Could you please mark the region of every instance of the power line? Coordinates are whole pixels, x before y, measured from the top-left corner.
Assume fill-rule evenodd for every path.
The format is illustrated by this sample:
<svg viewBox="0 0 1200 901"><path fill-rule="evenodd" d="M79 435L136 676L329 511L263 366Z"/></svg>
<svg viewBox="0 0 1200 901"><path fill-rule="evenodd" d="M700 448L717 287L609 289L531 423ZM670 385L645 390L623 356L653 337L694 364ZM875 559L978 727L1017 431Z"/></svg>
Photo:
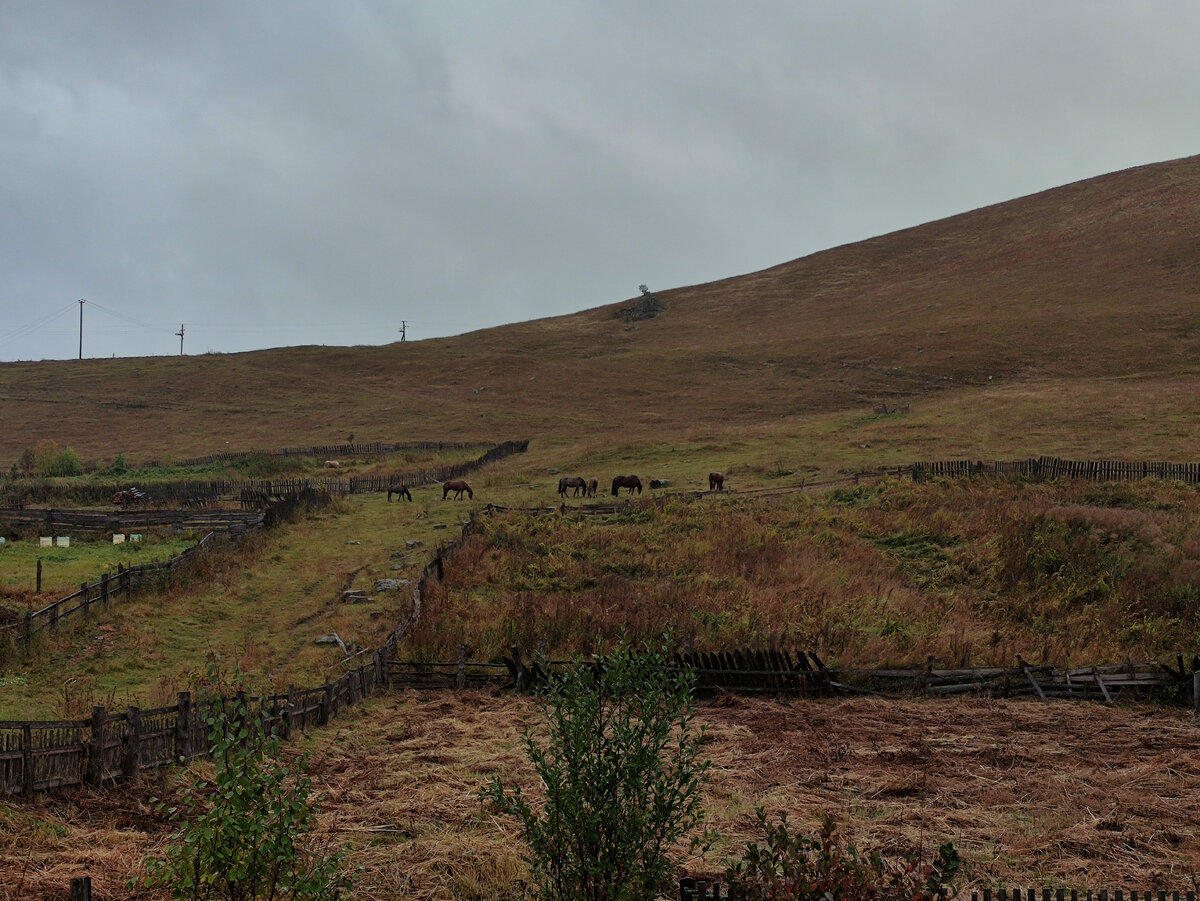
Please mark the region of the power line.
<svg viewBox="0 0 1200 901"><path fill-rule="evenodd" d="M62 318L75 309L72 303L36 321L17 328L5 334L0 334L0 344L23 336L56 319Z"/></svg>

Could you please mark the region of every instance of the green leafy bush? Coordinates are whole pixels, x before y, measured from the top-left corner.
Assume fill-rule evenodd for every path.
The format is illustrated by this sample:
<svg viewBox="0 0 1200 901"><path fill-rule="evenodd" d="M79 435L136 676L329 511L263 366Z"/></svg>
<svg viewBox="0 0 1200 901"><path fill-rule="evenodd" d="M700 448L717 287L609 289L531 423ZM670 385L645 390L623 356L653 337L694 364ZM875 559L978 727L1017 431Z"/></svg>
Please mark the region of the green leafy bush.
<svg viewBox="0 0 1200 901"><path fill-rule="evenodd" d="M533 806L519 787L508 788L495 778L483 792L498 810L518 818L529 847L528 860L543 898L558 901L638 901L655 898L670 887L674 871L669 856L673 846L699 827L702 819L700 794L710 763L700 758L701 730L694 729L690 674L670 671L666 649L636 652L624 640L614 652L597 658L592 666L580 664L552 677L541 699L549 730L544 737L526 734L526 752L545 788L545 805ZM712 836L700 832L692 844L706 846Z"/></svg>
<svg viewBox="0 0 1200 901"><path fill-rule="evenodd" d="M959 857L953 843L942 844L934 861L922 865L919 854L914 853L889 866L877 851L864 854L848 844L831 817L826 816L819 834L812 839L790 831L784 815L778 824L769 823L762 807L755 809L765 837L763 846L752 842L747 845L742 859L729 865L726 876L731 898L740 901L824 901L932 901L952 895L949 884L959 868Z"/></svg>
<svg viewBox="0 0 1200 901"><path fill-rule="evenodd" d="M83 471L83 462L75 450L71 448L60 449L56 442L48 439L40 442L33 452L33 468L43 477L64 477L81 475Z"/></svg>
<svg viewBox="0 0 1200 901"><path fill-rule="evenodd" d="M315 810L310 804L311 783L304 758L291 765L278 758L281 741L271 721L239 695L215 700L206 716L216 774L211 782L199 779L183 793L178 806L162 806L179 825L164 858L148 860L146 886L167 889L176 899L224 899L230 901L264 899L338 899L344 897L352 882L341 870L342 852L326 853L306 839L315 824Z"/></svg>

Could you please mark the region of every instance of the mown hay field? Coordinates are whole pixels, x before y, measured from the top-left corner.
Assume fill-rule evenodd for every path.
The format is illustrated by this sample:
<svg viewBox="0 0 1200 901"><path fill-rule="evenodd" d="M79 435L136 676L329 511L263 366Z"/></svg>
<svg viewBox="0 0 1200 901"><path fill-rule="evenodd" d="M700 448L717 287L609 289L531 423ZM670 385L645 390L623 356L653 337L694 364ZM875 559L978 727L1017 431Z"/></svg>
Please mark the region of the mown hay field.
<svg viewBox="0 0 1200 901"><path fill-rule="evenodd" d="M1200 765L1196 760L1197 726L1188 711L1152 707L980 700L934 701L853 700L783 701L726 697L701 704L699 720L707 728L703 749L715 766L704 798L708 821L724 838L705 859L681 857L687 872L714 874L755 835L755 805L804 828L816 826L823 812L835 816L856 841L889 854L954 840L965 859L961 896L982 884L1189 889L1200 868ZM507 695L400 692L367 703L287 748L287 754L309 753L321 805L319 839L345 845L359 873L358 897L488 901L520 898L526 872L515 823L491 814L477 792L495 774L538 790L521 748L521 730L541 722L532 700ZM178 770L157 781L101 791L53 794L35 802L0 802L0 899L63 897L70 877L89 871L99 897L159 899L165 895L125 890L126 880L142 875L144 857L161 851L170 829L149 799L171 797L187 774Z"/></svg>

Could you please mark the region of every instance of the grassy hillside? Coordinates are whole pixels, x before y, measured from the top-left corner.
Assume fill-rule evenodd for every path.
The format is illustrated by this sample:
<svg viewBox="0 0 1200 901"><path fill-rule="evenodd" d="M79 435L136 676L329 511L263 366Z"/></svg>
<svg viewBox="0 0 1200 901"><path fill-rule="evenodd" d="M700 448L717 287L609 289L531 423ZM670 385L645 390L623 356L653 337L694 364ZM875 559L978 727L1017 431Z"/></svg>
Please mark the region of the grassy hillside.
<svg viewBox="0 0 1200 901"><path fill-rule="evenodd" d="M790 425L833 414L867 411L880 400L909 402L928 427L972 437L981 428L1024 436L1028 420L1046 424L1056 446L1029 449L1082 453L1096 443L1111 454L1135 444L1183 455L1192 445L1190 425L1176 437L1177 421L1193 422L1200 353L1200 316L1194 304L1200 255L1200 156L1107 175L709 284L658 291L665 314L632 324L613 315L630 300L577 314L479 331L456 337L376 347L301 347L241 354L0 364L0 463L44 437L96 458L122 452L132 459L345 440L466 439L589 435L602 442ZM1145 417L1113 414L1131 406ZM1117 429L1096 427L1113 416Z"/></svg>

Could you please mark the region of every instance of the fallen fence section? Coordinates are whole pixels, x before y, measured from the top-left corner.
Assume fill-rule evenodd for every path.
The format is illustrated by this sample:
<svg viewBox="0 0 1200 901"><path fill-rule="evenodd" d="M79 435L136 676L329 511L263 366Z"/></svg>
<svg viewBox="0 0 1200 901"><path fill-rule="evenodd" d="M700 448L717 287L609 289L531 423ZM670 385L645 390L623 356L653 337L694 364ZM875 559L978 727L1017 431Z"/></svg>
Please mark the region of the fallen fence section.
<svg viewBox="0 0 1200 901"><path fill-rule="evenodd" d="M827 667L814 652L735 650L710 652L688 652L675 655L671 668L692 673L698 696L724 690L737 693L826 697L841 695L924 696L972 695L1003 698L1035 696L1044 701L1053 698L1111 703L1120 698L1172 700L1182 703L1200 704L1200 655L1187 662L1178 654L1176 665L1154 662L1097 665L1078 668L1032 666L1019 659L1016 667L971 669L937 669L932 666L910 669L856 669ZM575 663L561 660L525 660L515 646L500 662L467 661L465 646L460 646L457 662L387 661L388 684L419 688L460 688L490 686L526 690L546 681L550 673Z"/></svg>
<svg viewBox="0 0 1200 901"><path fill-rule="evenodd" d="M971 901L1125 901L1126 890L1121 889L1096 891L1058 888L998 889L985 888L981 890L971 890ZM736 897L730 893L730 887L715 880L686 876L679 881L679 901L723 901ZM1128 890L1128 901L1196 901L1196 894L1194 890L1168 892L1163 890L1135 890Z"/></svg>

